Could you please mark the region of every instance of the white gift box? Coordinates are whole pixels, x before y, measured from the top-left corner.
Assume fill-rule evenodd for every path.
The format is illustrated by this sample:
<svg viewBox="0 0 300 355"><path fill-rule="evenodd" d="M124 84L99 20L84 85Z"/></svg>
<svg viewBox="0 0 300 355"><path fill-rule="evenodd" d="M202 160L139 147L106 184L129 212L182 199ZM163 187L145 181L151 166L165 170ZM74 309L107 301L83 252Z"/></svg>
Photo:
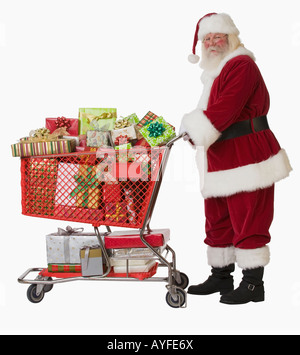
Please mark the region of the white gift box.
<svg viewBox="0 0 300 355"><path fill-rule="evenodd" d="M84 248L85 247L91 247L99 244L98 240L95 234L86 234L82 234L77 236L78 235L73 235L71 236L69 241L70 259L70 263L80 263L80 249Z"/></svg>
<svg viewBox="0 0 300 355"><path fill-rule="evenodd" d="M111 137L113 142L115 142L116 138L117 138L122 135L123 136L127 135L130 140L136 139L137 138L136 131L134 125L131 125L131 126L120 129L116 129L111 131Z"/></svg>
<svg viewBox="0 0 300 355"><path fill-rule="evenodd" d="M79 169L79 164L62 163L58 163L57 183L55 197L55 204L57 205L72 206L76 206L77 196L72 197L71 194L74 189L79 185L73 177L78 173ZM66 176L67 180L68 183L66 183Z"/></svg>
<svg viewBox="0 0 300 355"><path fill-rule="evenodd" d="M117 273L123 273L130 272L128 273L141 272L147 272L156 264L156 260L150 260L138 263L138 261L130 260L128 260L128 268L127 270L127 265L125 260L121 262L116 263L118 264L114 266L114 272Z"/></svg>
<svg viewBox="0 0 300 355"><path fill-rule="evenodd" d="M75 233L62 235L63 231L59 229L58 233L53 233L46 236L47 258L47 264L58 263L62 263L71 264L80 263L80 249L85 246L91 246L99 244L97 237L94 233L90 233L76 232Z"/></svg>

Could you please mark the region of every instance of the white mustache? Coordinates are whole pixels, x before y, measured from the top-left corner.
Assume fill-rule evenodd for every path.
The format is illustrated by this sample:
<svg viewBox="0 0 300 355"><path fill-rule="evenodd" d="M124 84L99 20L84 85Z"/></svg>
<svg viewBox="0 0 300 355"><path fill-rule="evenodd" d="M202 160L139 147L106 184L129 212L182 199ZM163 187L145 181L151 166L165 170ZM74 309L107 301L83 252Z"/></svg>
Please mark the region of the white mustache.
<svg viewBox="0 0 300 355"><path fill-rule="evenodd" d="M212 46L207 49L209 51L207 52L215 51L219 51L218 47Z"/></svg>

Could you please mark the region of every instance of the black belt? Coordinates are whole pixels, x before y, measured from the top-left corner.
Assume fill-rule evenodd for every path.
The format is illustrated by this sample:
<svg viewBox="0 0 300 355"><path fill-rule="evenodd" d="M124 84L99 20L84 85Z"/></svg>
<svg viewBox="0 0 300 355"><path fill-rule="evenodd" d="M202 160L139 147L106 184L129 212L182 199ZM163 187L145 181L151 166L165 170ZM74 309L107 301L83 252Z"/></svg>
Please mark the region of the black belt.
<svg viewBox="0 0 300 355"><path fill-rule="evenodd" d="M264 130L269 129L268 121L266 116L260 116L255 118L243 121L237 122L233 124L223 131L221 136L220 137L217 141L221 141L239 137ZM251 120L253 124L253 128L251 122Z"/></svg>

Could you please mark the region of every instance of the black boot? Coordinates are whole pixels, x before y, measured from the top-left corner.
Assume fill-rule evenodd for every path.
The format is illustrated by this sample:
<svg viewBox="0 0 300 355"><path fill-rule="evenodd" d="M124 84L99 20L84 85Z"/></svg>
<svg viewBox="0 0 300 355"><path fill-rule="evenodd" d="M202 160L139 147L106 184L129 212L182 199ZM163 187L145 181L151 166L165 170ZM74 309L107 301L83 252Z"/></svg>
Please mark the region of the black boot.
<svg viewBox="0 0 300 355"><path fill-rule="evenodd" d="M262 280L263 278L264 268L260 267L255 269L249 269L243 270L243 276L242 281L237 289L227 294L222 296L220 300L221 303L232 304L244 304L250 302L259 302L264 301L264 284Z"/></svg>
<svg viewBox="0 0 300 355"><path fill-rule="evenodd" d="M197 285L189 287L188 292L189 294L202 295L207 295L212 294L218 292L222 295L228 293L234 289L233 282L233 278L230 274L234 271L235 265L231 264L227 266L222 268L218 268L212 267L212 273L209 277L204 283Z"/></svg>

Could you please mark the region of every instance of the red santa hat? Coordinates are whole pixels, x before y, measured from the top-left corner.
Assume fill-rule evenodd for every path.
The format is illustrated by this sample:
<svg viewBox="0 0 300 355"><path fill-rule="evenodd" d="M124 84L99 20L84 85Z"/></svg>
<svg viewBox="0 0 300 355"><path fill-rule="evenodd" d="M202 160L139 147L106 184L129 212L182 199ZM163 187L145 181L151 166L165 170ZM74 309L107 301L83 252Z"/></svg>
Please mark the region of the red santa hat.
<svg viewBox="0 0 300 355"><path fill-rule="evenodd" d="M189 55L188 60L192 63L197 63L200 59L198 55L196 55L196 48L198 41L203 39L208 33L215 33L234 34L239 35L239 31L235 25L233 21L229 15L224 13L216 14L218 13L209 13L201 18L198 22L196 28L193 45L192 54Z"/></svg>

